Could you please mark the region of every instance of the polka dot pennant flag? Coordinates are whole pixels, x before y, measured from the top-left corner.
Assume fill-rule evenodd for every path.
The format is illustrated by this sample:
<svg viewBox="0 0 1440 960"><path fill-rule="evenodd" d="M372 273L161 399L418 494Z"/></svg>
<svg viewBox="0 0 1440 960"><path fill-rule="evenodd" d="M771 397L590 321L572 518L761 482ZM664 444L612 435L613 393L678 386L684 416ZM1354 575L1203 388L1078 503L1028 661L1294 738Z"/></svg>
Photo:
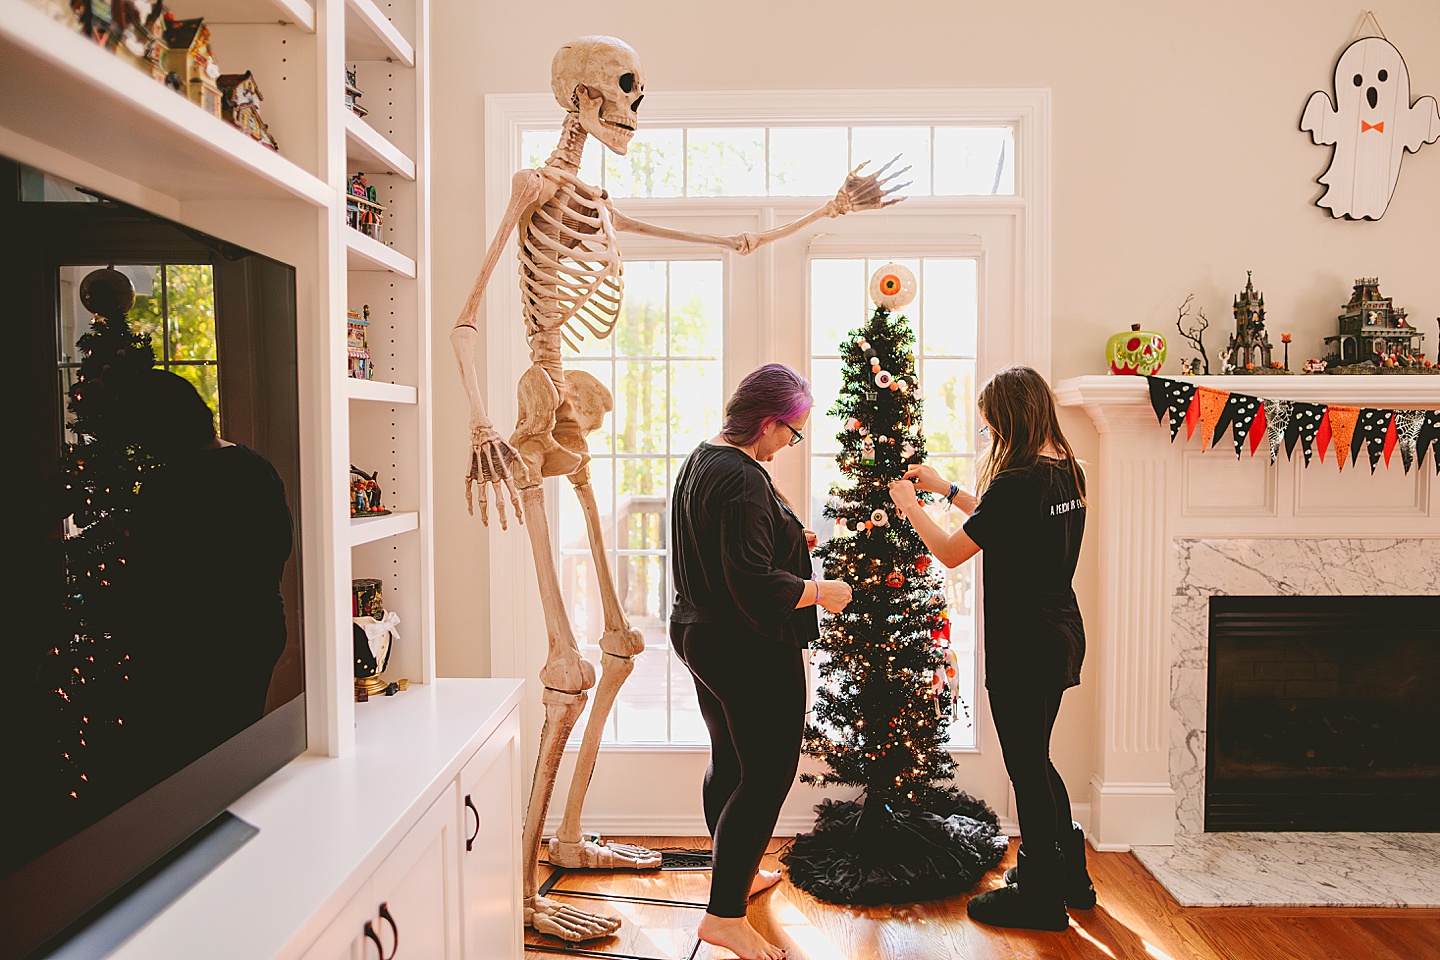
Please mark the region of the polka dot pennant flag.
<svg viewBox="0 0 1440 960"><path fill-rule="evenodd" d="M1197 388L1199 411L1199 419L1201 427L1201 447L1202 451L1208 446L1213 445L1213 439L1217 425L1224 414L1230 398L1230 392L1202 386Z"/></svg>
<svg viewBox="0 0 1440 960"><path fill-rule="evenodd" d="M1287 457L1293 456L1294 449L1298 441L1302 451L1306 465L1310 463L1318 430L1324 418L1325 405L1297 401L1292 404L1291 418L1286 430L1285 438Z"/></svg>
<svg viewBox="0 0 1440 960"><path fill-rule="evenodd" d="M1399 450L1404 470L1407 474L1415 460L1418 437L1425 420L1425 411L1397 411L1392 426L1396 435L1396 444Z"/></svg>
<svg viewBox="0 0 1440 960"><path fill-rule="evenodd" d="M1274 464L1277 460L1279 451L1283 443L1290 424L1293 404L1287 400L1266 400L1262 401L1266 428L1266 438L1268 442L1270 463Z"/></svg>
<svg viewBox="0 0 1440 960"><path fill-rule="evenodd" d="M1236 456L1240 457L1245 441L1261 407L1261 402L1258 398L1240 394L1232 393L1226 407L1226 412L1233 423L1232 434ZM1223 424L1216 431L1223 430Z"/></svg>
<svg viewBox="0 0 1440 960"><path fill-rule="evenodd" d="M1152 406L1158 419L1163 419L1168 411L1172 444L1178 433L1181 423L1185 421L1193 405L1196 393L1196 386L1192 383L1152 376L1147 378ZM1193 432L1193 419L1188 434Z"/></svg>
<svg viewBox="0 0 1440 960"><path fill-rule="evenodd" d="M1434 447L1432 458L1438 475L1440 472L1440 411L1427 411L1424 416L1424 421L1417 434L1416 451L1417 468L1423 464L1427 449Z"/></svg>
<svg viewBox="0 0 1440 960"><path fill-rule="evenodd" d="M1352 455L1352 440L1358 423L1360 408L1354 406L1330 404L1327 408L1327 419L1330 431L1333 437L1338 469L1343 472L1344 463L1347 457Z"/></svg>
<svg viewBox="0 0 1440 960"><path fill-rule="evenodd" d="M1360 414L1351 447L1351 459L1353 464L1362 446L1366 450L1373 475L1384 450L1387 436L1393 422L1393 411L1384 409L1362 408ZM1387 466L1389 457L1387 453Z"/></svg>

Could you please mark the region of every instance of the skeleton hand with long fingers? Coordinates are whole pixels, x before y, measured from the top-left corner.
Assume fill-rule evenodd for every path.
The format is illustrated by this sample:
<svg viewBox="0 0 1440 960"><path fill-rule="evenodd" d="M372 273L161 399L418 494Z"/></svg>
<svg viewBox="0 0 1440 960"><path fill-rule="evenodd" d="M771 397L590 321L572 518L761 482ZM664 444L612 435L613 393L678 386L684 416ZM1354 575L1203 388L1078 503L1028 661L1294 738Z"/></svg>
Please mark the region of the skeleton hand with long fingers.
<svg viewBox="0 0 1440 960"><path fill-rule="evenodd" d="M901 159L898 155L875 172L863 176L859 173L870 161L863 161L852 170L830 204L831 216L837 216L853 212L886 207L900 202L903 197L893 195L910 184L911 180L898 184L892 183L912 168L908 165L892 173L886 173Z"/></svg>
<svg viewBox="0 0 1440 960"><path fill-rule="evenodd" d="M477 486L481 523L488 526L488 486L494 486L497 510L502 530L508 529L505 499L507 494L515 512L517 522L523 525L525 516L513 481L517 466L523 481L528 480L528 471L515 448L501 437L487 418L480 418L471 422L471 456L465 483L467 511L473 515L472 487Z"/></svg>

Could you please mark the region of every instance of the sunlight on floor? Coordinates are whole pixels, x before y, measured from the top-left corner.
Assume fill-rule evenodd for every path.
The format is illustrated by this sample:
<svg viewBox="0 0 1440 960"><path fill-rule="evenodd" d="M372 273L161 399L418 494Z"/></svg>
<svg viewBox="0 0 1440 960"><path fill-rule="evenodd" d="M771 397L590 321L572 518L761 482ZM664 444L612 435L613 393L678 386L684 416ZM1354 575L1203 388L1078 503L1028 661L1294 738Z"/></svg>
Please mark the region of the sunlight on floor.
<svg viewBox="0 0 1440 960"><path fill-rule="evenodd" d="M1084 927L1072 920L1071 925L1072 929L1076 930L1083 938L1091 943L1106 955L1117 960L1116 954L1112 951L1103 943L1090 934Z"/></svg>
<svg viewBox="0 0 1440 960"><path fill-rule="evenodd" d="M802 950L806 960L848 960L844 953L795 906L787 903L783 909L772 910L772 915L775 925L780 928L791 941Z"/></svg>
<svg viewBox="0 0 1440 960"><path fill-rule="evenodd" d="M641 932L642 936L652 944L661 956L672 957L688 957L694 945L694 935L685 935L675 929L668 920L647 926L642 915L643 906L622 901L608 901L607 906L619 913L628 925Z"/></svg>
<svg viewBox="0 0 1440 960"><path fill-rule="evenodd" d="M1171 956L1147 941L1142 940L1148 954L1158 960L1174 960Z"/></svg>

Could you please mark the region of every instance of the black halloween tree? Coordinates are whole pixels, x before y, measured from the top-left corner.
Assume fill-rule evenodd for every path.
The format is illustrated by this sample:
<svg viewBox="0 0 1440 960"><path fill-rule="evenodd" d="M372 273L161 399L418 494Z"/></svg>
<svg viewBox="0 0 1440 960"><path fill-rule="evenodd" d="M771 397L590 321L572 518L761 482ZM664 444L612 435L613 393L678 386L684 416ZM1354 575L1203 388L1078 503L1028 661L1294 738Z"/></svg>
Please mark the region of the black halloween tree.
<svg viewBox="0 0 1440 960"><path fill-rule="evenodd" d="M1006 847L992 810L953 786L954 763L945 749L952 696L943 681L948 634L941 574L917 533L905 521L897 522L887 485L926 456L911 331L906 317L890 312L914 299L916 281L906 268L887 263L871 279L871 295L877 304L866 325L841 344L844 380L832 414L843 419L838 463L844 480L833 487L826 514L846 531L817 550L828 576L851 584L854 597L843 613L825 618L818 647L827 656L818 668L822 679L805 745L807 753L826 762L828 772L802 775L804 781L861 788L863 795L858 801L821 803L814 832L798 837L784 858L791 882L826 900L845 903L905 902L946 896L967 889L998 862Z"/></svg>
<svg viewBox="0 0 1440 960"><path fill-rule="evenodd" d="M151 461L129 436L116 410L115 396L118 386L152 367L154 360L149 334L134 332L126 318L135 297L128 277L111 268L90 272L80 284L81 303L95 315L89 330L78 341L82 361L68 398L70 440L63 447L61 472L71 513L64 545L66 574L64 639L51 650L44 670L60 708L59 739L55 753L63 790L83 805L92 789L115 790L107 780L124 773L100 768L95 757L113 755L107 743L124 736L123 689L129 670L126 636L128 516L142 476Z"/></svg>

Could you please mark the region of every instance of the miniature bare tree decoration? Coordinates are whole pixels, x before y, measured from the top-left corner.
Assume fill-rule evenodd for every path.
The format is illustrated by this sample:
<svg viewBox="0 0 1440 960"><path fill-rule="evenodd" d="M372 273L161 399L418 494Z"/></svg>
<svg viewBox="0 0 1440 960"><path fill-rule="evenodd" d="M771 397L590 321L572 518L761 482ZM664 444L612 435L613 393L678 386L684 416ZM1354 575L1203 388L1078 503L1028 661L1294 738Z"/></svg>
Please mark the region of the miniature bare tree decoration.
<svg viewBox="0 0 1440 960"><path fill-rule="evenodd" d="M904 184L892 184L907 168L888 174L892 162L869 176L853 170L832 200L803 218L765 232L717 236L678 231L631 219L614 208L606 193L578 178L583 149L590 136L620 156L627 152L645 90L645 76L635 50L616 38L590 35L563 45L552 61L552 90L565 115L559 145L541 167L515 173L508 206L451 336L470 406L470 454L465 486L467 507L477 484L481 519L487 526L491 487L502 529L507 528L506 499L530 537L547 629L548 652L541 676L545 717L523 831L522 858L525 923L538 931L575 942L606 936L619 929L619 918L590 914L538 894L537 863L541 836L564 746L596 682L596 667L581 657L564 604L552 551L542 483L546 477L567 477L583 509L604 618L602 673L577 760L561 827L548 846L548 861L563 868L657 868L661 855L642 847L591 842L582 836L579 817L609 712L645 641L625 616L610 572L596 498L590 483L588 437L614 405L610 391L589 372L564 370L561 344L609 337L620 316L623 287L619 231L715 246L745 255L823 218L892 205ZM524 330L533 362L518 382L519 422L507 442L485 412L474 361L479 303L512 233L517 233Z"/></svg>
<svg viewBox="0 0 1440 960"><path fill-rule="evenodd" d="M1189 294L1178 309L1177 328L1182 336L1193 344L1199 352L1203 367L1202 374L1210 375L1208 356L1203 343L1203 333L1208 327L1210 322L1205 316L1202 307L1197 312L1197 318L1188 331L1182 323L1188 315L1191 302L1194 298L1194 294Z"/></svg>

